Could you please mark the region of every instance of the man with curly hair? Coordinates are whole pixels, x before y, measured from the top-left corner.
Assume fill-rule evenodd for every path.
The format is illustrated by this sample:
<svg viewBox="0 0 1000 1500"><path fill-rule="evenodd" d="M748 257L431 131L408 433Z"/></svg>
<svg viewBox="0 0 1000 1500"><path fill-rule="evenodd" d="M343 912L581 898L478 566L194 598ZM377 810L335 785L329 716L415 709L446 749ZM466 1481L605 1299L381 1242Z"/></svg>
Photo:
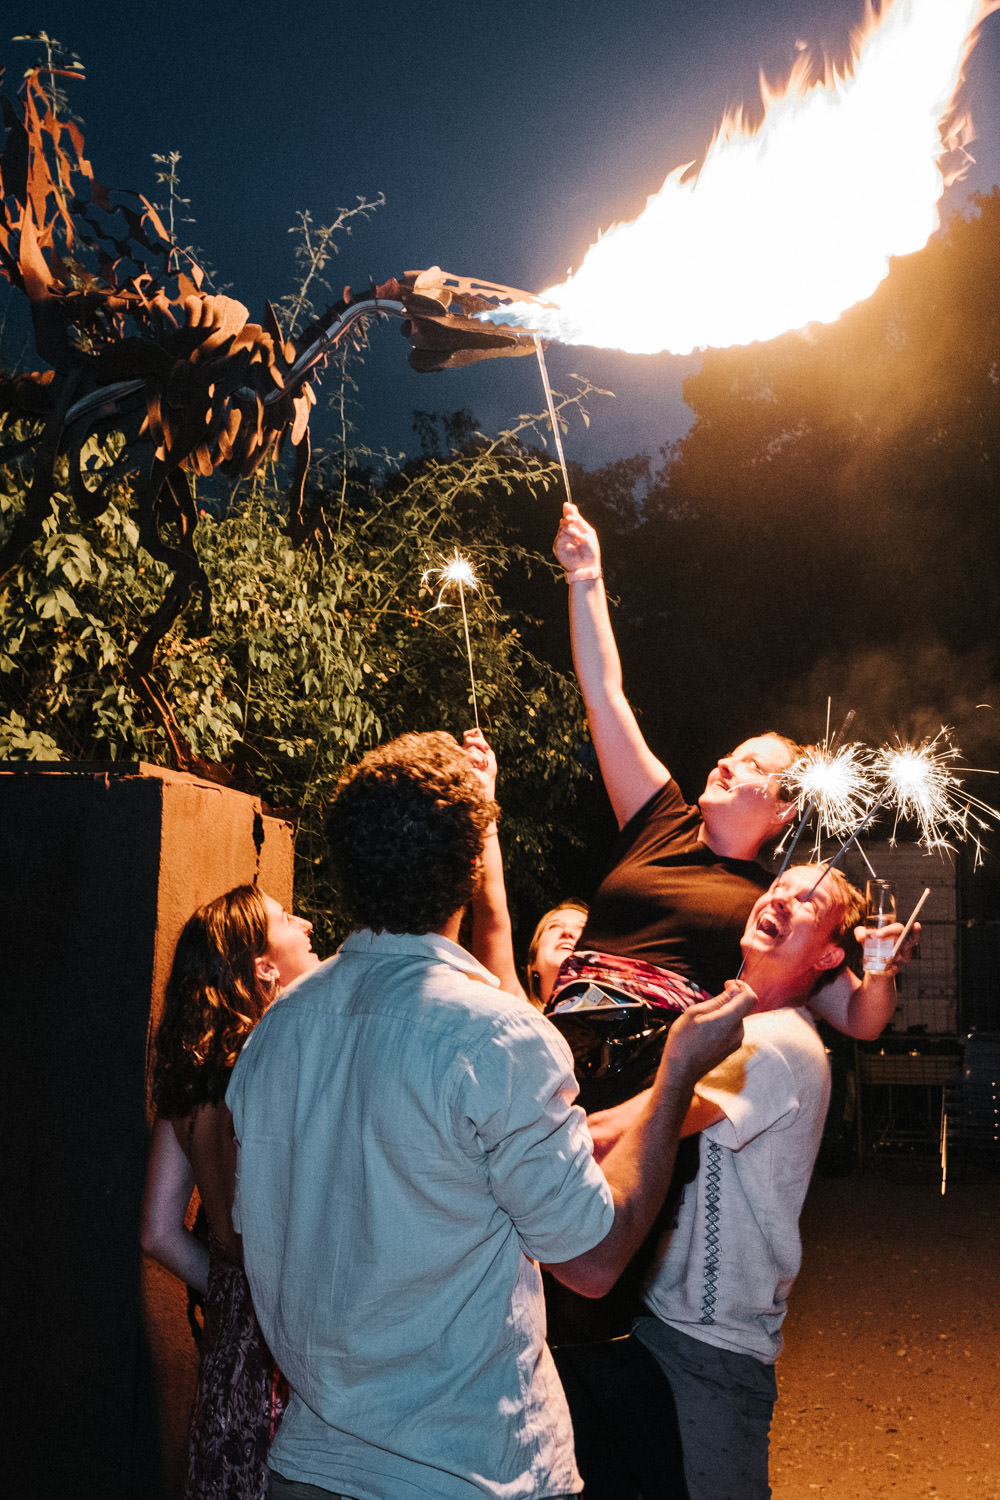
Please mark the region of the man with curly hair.
<svg viewBox="0 0 1000 1500"><path fill-rule="evenodd" d="M672 1028L647 1108L598 1168L576 1095L570 1049L526 1000L501 993L496 979L457 943L463 908L475 891L486 836L496 813L462 748L447 734L407 735L370 753L342 779L328 821L328 841L356 926L336 955L290 989L265 1015L240 1057L228 1092L241 1155L235 1212L260 1325L292 1389L291 1402L271 1455L271 1495L281 1500L343 1496L358 1500L559 1500L580 1490L566 1405L545 1340L539 1260L573 1288L596 1297L609 1288L647 1231L668 1187L678 1136L696 1079L737 1047L753 996L744 986L691 1008Z"/></svg>

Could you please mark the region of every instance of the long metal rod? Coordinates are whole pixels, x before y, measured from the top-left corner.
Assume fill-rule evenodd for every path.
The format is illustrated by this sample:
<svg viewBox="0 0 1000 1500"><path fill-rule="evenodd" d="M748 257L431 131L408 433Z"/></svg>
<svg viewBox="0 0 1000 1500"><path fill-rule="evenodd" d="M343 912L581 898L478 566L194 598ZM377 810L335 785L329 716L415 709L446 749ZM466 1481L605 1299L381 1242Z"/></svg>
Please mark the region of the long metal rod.
<svg viewBox="0 0 1000 1500"><path fill-rule="evenodd" d="M547 370L542 343L539 336L535 333L534 342L556 448L564 484L566 499L572 504L572 497L568 472L561 439L561 435L554 405L554 401Z"/></svg>

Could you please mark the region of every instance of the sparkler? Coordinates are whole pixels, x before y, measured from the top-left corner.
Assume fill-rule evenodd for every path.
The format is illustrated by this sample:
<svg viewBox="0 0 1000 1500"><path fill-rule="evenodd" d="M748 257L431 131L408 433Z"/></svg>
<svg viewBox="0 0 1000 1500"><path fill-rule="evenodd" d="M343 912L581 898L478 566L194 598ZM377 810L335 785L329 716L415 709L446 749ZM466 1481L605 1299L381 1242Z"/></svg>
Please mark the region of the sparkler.
<svg viewBox="0 0 1000 1500"><path fill-rule="evenodd" d="M937 735L916 745L896 740L894 745L883 746L874 754L873 776L882 783L882 790L856 829L827 864L814 890L883 807L893 804L896 813L889 842L894 842L900 821L915 821L920 831L919 841L929 852L955 849L951 837L973 841L975 866L982 861L982 842L974 829L986 830L989 826L984 817L1000 820L1000 811L968 792L954 771L961 752L950 740L950 730L944 725Z"/></svg>
<svg viewBox="0 0 1000 1500"><path fill-rule="evenodd" d="M943 725L937 735L916 745L898 740L880 749L876 757L876 773L884 779L886 789L885 800L891 800L897 810L891 837L894 841L900 821L913 820L920 829L919 841L928 851L954 849L953 838L973 841L975 866L980 863L982 855L981 841L975 829L986 830L989 825L984 818L1000 819L1000 812L969 792L955 773L956 769L970 769L959 766L960 751L951 741L949 728Z"/></svg>
<svg viewBox="0 0 1000 1500"><path fill-rule="evenodd" d="M429 579L436 575L440 580L440 589L433 609L443 608L445 594L449 587L455 585L458 590L462 614L471 688L475 728L479 728L477 697L473 660L464 591L466 587L474 592L479 586L479 581L471 562L456 549L453 558L441 567L427 569L422 576L422 584L427 585Z"/></svg>
<svg viewBox="0 0 1000 1500"><path fill-rule="evenodd" d="M833 857L826 862L822 871L808 894L812 895L829 872L836 868L850 847L856 842L860 835L889 799L890 793L888 787L873 804L858 826L843 843Z"/></svg>
<svg viewBox="0 0 1000 1500"><path fill-rule="evenodd" d="M902 947L931 891L931 887L925 887L892 950L891 958L895 958Z"/></svg>
<svg viewBox="0 0 1000 1500"><path fill-rule="evenodd" d="M812 747L790 765L783 774L784 786L795 795L801 815L776 877L780 878L787 868L805 826L815 809L818 814L814 853L818 856L824 835L836 836L845 832L866 812L874 795L867 766L868 752L864 746L856 742L835 749L838 740L843 738L855 718L855 710L849 710L840 728L831 739L829 729L830 703L828 699L826 734L822 747Z"/></svg>
<svg viewBox="0 0 1000 1500"><path fill-rule="evenodd" d="M844 832L870 804L867 775L863 772L861 756L865 748L859 744L850 744L833 753L825 748L809 752L791 765L784 775L786 783L799 788L799 802L803 809L800 820L775 878L779 879L787 868L805 825L815 809L817 813L815 851L818 856L825 830L829 833Z"/></svg>
<svg viewBox="0 0 1000 1500"><path fill-rule="evenodd" d="M870 751L861 742L851 742L833 750L824 746L807 753L792 764L785 773L786 783L798 793L799 804L817 812L817 848L823 837L843 837L865 816L877 794L871 771Z"/></svg>
<svg viewBox="0 0 1000 1500"><path fill-rule="evenodd" d="M533 338L556 448L564 484L566 500L572 504L572 497L567 465L565 459L555 407L541 340L536 334Z"/></svg>

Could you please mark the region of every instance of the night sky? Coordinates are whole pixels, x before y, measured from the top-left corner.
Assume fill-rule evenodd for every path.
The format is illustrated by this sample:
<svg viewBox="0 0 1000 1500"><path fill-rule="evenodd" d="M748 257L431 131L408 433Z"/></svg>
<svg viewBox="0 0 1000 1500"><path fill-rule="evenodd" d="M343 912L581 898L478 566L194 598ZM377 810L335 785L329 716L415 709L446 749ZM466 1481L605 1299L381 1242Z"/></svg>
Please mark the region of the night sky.
<svg viewBox="0 0 1000 1500"><path fill-rule="evenodd" d="M433 0L422 7L384 3L374 8L325 3L141 6L110 0L86 8L76 0L7 0L0 49L10 91L36 49L6 38L44 29L84 61L87 83L69 85L97 178L157 198L152 152L179 151L182 186L197 224L189 231L230 293L246 303L254 320L294 282L292 223L307 208L318 225L332 221L338 208L384 193L387 203L343 241L331 278L336 290L431 265L537 291L561 279L603 227L635 216L672 168L700 156L726 108L758 99L758 70L775 82L786 77L800 43L838 59L863 15L863 0L616 0L509 0L501 6ZM359 381L361 435L375 447L412 448L411 411L469 408L489 432L544 404L534 360L490 362L432 377L410 372L397 323L376 329ZM572 370L617 393L616 401L594 398L590 431L576 422L566 439L568 456L591 467L639 451L654 453L686 428L680 382L700 361L556 348L547 357L556 387ZM976 167L947 203L1000 181L1000 20L992 16L971 61L965 96L977 126Z"/></svg>

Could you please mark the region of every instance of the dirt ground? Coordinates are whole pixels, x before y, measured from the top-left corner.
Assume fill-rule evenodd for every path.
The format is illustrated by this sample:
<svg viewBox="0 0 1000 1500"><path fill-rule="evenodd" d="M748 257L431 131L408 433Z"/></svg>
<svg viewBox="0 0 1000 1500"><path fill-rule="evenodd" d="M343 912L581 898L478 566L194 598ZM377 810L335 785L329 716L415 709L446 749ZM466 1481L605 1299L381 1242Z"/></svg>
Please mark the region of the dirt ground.
<svg viewBox="0 0 1000 1500"><path fill-rule="evenodd" d="M870 1497L936 1497L940 1500L1000 1500L1000 1175L970 1168L950 1172L946 1195L941 1197L939 1168L931 1160L879 1159L844 1179L815 1176L803 1214L803 1268L793 1290L785 1326L786 1347L778 1365L779 1399L772 1431L771 1470L774 1500L866 1500Z"/></svg>

